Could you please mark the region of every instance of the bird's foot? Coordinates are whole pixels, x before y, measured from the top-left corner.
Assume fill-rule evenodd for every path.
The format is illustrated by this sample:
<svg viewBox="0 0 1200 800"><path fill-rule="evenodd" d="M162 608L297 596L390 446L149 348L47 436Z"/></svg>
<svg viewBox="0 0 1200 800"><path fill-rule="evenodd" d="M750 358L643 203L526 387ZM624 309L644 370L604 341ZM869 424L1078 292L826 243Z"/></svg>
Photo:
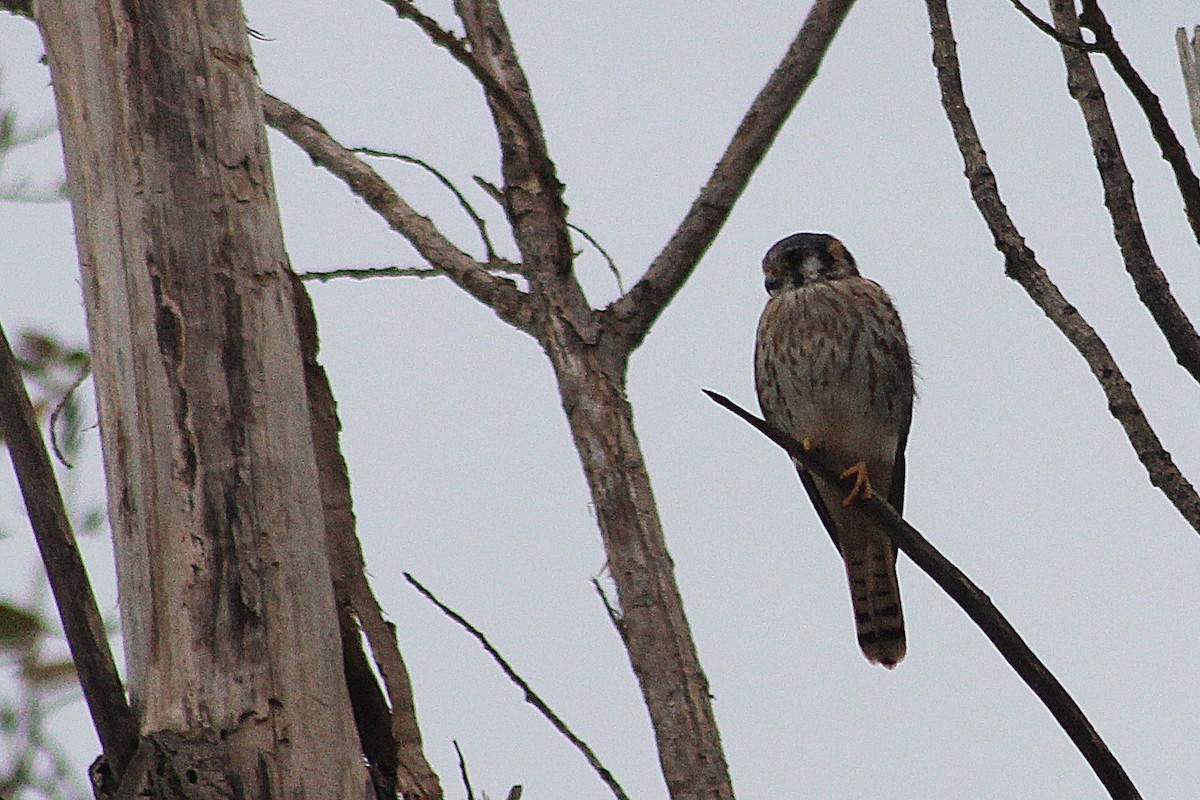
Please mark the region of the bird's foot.
<svg viewBox="0 0 1200 800"><path fill-rule="evenodd" d="M817 445L810 437L803 437L800 442L802 449L806 452L810 452L817 449Z"/></svg>
<svg viewBox="0 0 1200 800"><path fill-rule="evenodd" d="M870 480L868 469L864 461L859 461L842 472L840 477L844 479L852 475L856 478L853 487L842 503L843 507L849 507L857 498L869 499L874 493Z"/></svg>

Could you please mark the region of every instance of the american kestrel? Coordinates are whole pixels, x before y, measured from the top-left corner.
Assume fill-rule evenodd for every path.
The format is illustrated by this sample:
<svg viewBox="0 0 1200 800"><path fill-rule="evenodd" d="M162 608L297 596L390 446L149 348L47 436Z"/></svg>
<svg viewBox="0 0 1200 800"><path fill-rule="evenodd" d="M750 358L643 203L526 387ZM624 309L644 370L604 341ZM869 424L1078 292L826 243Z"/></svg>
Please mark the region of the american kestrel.
<svg viewBox="0 0 1200 800"><path fill-rule="evenodd" d="M853 257L839 240L827 234L797 233L774 244L764 258L765 285L770 297L758 323L755 358L756 389L765 419L804 445L820 450L834 465L857 478L856 488L848 497L840 488L812 475L797 461L800 480L845 562L860 648L870 662L893 668L906 654L906 642L896 570L896 549L878 525L852 502L856 492L879 492L898 511L902 510L905 473L905 450L914 399L913 366L901 321L888 295L878 284L860 276Z"/></svg>

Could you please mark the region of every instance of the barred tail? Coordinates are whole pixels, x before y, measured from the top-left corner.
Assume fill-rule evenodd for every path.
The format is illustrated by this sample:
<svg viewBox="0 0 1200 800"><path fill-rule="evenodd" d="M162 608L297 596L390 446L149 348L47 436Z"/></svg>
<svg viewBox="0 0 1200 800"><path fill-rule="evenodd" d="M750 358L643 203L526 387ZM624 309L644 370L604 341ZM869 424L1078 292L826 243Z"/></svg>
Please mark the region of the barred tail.
<svg viewBox="0 0 1200 800"><path fill-rule="evenodd" d="M845 559L859 644L866 658L889 669L893 668L905 657L906 641L899 589L896 574L894 548L889 541L876 535L844 555Z"/></svg>

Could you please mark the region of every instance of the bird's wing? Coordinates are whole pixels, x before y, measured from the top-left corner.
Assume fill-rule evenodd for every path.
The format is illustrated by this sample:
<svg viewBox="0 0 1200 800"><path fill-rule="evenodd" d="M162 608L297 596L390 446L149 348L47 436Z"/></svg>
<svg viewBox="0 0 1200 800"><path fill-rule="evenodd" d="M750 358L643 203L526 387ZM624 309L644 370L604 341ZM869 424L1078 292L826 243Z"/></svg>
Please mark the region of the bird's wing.
<svg viewBox="0 0 1200 800"><path fill-rule="evenodd" d="M899 434L887 500L899 514L903 513L906 471L905 451L911 423L911 417L904 422Z"/></svg>
<svg viewBox="0 0 1200 800"><path fill-rule="evenodd" d="M813 476L804 467L797 463L796 467L800 480L814 507L818 516L840 553L840 546L836 526L826 505L818 490Z"/></svg>

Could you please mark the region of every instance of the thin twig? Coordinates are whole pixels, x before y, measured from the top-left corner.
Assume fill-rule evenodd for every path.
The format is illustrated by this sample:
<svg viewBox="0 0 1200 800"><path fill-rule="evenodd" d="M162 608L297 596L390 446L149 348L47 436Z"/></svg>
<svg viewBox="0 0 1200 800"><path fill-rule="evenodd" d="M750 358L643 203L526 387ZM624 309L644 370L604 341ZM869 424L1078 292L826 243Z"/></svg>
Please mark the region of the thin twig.
<svg viewBox="0 0 1200 800"><path fill-rule="evenodd" d="M1041 31L1062 45L1084 52L1098 52L1101 48L1098 43L1085 41L1081 38L1072 38L1057 30L1049 23L1042 19L1030 9L1020 0L1010 0L1011 4L1029 21Z"/></svg>
<svg viewBox="0 0 1200 800"><path fill-rule="evenodd" d="M486 221L481 217L455 184L451 181L440 171L422 159L404 154L365 147L350 148L351 152L378 157L394 159L421 167L432 175L455 196L459 204L472 220L480 236L485 249L487 262L495 261L497 256L486 229Z"/></svg>
<svg viewBox="0 0 1200 800"><path fill-rule="evenodd" d="M605 609L607 615L614 628L622 640L626 637L624 622L620 612L612 603L604 589L598 578L593 577L591 581Z"/></svg>
<svg viewBox="0 0 1200 800"><path fill-rule="evenodd" d="M55 407L50 416L48 423L51 444L54 454L62 464L68 468L73 468L73 464L66 458L58 443L57 424L58 419L64 410L74 394L91 373L90 362L84 364L79 374L66 391L61 399Z"/></svg>
<svg viewBox="0 0 1200 800"><path fill-rule="evenodd" d="M1200 245L1200 183L1189 162L1187 153L1172 127L1157 96L1136 70L1120 46L1106 17L1096 0L1083 0L1079 24L1092 30L1096 37L1098 46L1142 109L1154 138L1159 146L1161 155L1171 168L1184 205L1185 213L1196 240Z"/></svg>
<svg viewBox="0 0 1200 800"><path fill-rule="evenodd" d="M469 294L492 309L503 319L519 329L535 335L534 311L526 294L519 289L512 280L495 275L456 246L427 218L419 214L372 168L331 136L319 122L305 115L285 102L264 92L262 97L265 120L303 149L315 162L341 179L353 193L360 197L396 231L404 236L431 266L444 270L446 275Z"/></svg>
<svg viewBox="0 0 1200 800"><path fill-rule="evenodd" d="M584 237L587 242L592 245L605 260L611 273L615 276L619 291L623 295L625 292L621 274L614 260L601 244L584 229L568 221L567 226Z"/></svg>
<svg viewBox="0 0 1200 800"><path fill-rule="evenodd" d="M507 661L480 631L459 614L436 598L432 593L408 572L403 572L405 579L420 593L446 615L474 637L499 666L504 673L524 694L526 701L532 705L550 722L553 727L581 752L589 764L618 800L628 800L627 796L608 769L601 763L589 746L571 731L566 725L515 671Z"/></svg>
<svg viewBox="0 0 1200 800"><path fill-rule="evenodd" d="M1123 769L1079 707L1061 684L1033 652L986 594L897 513L878 492L857 500L858 506L878 523L898 547L960 606L1043 703L1070 738L1114 799L1139 800L1140 796ZM826 460L819 451L806 450L801 443L716 392L704 390L710 398L751 425L819 477L848 491L853 487L854 479Z"/></svg>
<svg viewBox="0 0 1200 800"><path fill-rule="evenodd" d="M475 800L475 798L464 756L456 739L452 741L453 745L458 758L458 762L460 773L464 786L467 800Z"/></svg>
<svg viewBox="0 0 1200 800"><path fill-rule="evenodd" d="M0 327L0 436L7 445L37 544L40 551L84 695L110 768L119 781L138 745L138 726L117 672L100 614L61 496L51 463L38 430L37 422L16 361L4 332Z"/></svg>
<svg viewBox="0 0 1200 800"><path fill-rule="evenodd" d="M972 197L992 233L996 248L1004 255L1006 275L1016 280L1083 357L1103 390L1110 413L1121 424L1130 443L1147 472L1151 483L1163 492L1192 527L1200 533L1200 497L1165 450L1141 408L1129 384L1104 341L1073 305L1066 300L1021 236L1000 197L995 178L984 151L963 93L955 40L945 0L926 0L934 46L933 57L942 96L942 103L962 156Z"/></svg>
<svg viewBox="0 0 1200 800"><path fill-rule="evenodd" d="M393 9L398 17L414 22L434 44L448 51L453 58L469 70L490 100L505 110L514 120L526 136L533 137L530 121L523 116L509 91L468 46L470 42L445 29L435 20L422 12L409 0L382 0Z"/></svg>
<svg viewBox="0 0 1200 800"><path fill-rule="evenodd" d="M447 274L443 269L431 268L388 266L386 267L347 267L328 270L297 273L297 277L305 281L313 281L326 282L339 278L349 278L357 280L363 280L384 277L413 277L422 278L443 277Z"/></svg>
<svg viewBox="0 0 1200 800"><path fill-rule="evenodd" d="M630 352L641 344L653 323L687 280L727 219L754 172L814 77L840 26L853 4L853 0L816 0L788 50L747 111L720 160L678 227L642 277L629 292L609 306L605 313L621 323Z"/></svg>

